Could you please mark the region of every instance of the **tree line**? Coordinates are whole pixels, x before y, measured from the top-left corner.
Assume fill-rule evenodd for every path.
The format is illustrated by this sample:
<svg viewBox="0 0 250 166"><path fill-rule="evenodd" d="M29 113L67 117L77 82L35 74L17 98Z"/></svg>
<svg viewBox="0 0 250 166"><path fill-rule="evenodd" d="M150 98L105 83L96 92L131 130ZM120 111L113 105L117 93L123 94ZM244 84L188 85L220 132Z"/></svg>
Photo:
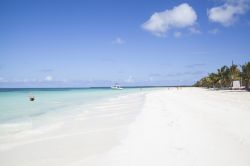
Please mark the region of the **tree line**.
<svg viewBox="0 0 250 166"><path fill-rule="evenodd" d="M208 76L204 77L195 83L194 86L198 87L217 88L229 88L232 86L232 82L235 81L239 80L241 84L241 86L244 86L246 90L249 90L250 78L250 62L248 62L238 67L238 65L233 64L229 67L225 65L216 71L218 72L210 73Z"/></svg>

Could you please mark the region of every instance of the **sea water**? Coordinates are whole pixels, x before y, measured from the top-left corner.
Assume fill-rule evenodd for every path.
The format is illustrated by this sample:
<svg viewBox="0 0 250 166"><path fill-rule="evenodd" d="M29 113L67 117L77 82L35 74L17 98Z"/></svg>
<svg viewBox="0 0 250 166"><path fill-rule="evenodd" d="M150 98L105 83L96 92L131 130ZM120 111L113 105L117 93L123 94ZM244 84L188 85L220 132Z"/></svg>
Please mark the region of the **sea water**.
<svg viewBox="0 0 250 166"><path fill-rule="evenodd" d="M107 101L110 99L114 99L120 96L138 92L150 90L148 88L144 89L138 88L126 88L123 90L113 90L109 88L47 88L49 89L43 88L41 89L0 89L0 138L9 135L17 133L21 131L27 130L32 128L45 126L51 124L59 124L54 122L65 122L65 118L74 117L76 114L91 110L90 108L95 106L98 103ZM35 97L35 101L30 101L29 99L30 95Z"/></svg>

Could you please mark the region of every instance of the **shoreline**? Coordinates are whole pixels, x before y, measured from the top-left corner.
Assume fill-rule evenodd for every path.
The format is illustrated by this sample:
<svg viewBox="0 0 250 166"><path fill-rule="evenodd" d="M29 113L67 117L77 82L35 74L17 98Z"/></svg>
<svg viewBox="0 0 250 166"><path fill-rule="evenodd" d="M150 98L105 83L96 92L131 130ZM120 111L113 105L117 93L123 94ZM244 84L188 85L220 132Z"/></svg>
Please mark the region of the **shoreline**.
<svg viewBox="0 0 250 166"><path fill-rule="evenodd" d="M127 132L128 126L134 119L139 112L143 103L145 92L131 92L133 93L123 94L113 97L101 100L87 107L85 111L75 112L66 116L62 119L59 118L50 124L43 120L42 122L45 126L35 127L33 122L31 122L31 127L24 131L10 136L0 137L0 165L45 165L52 165L57 164L64 165L68 165L76 160L101 153L103 153L118 145Z"/></svg>
<svg viewBox="0 0 250 166"><path fill-rule="evenodd" d="M212 91L199 88L183 88L178 90L174 88L164 88L145 92L137 92L106 103L100 103L95 107L96 111L88 110L89 117L83 114L63 124L63 130L53 130L48 134L41 138L38 137L23 144L5 149L0 147L0 165L8 165L67 165L78 166L76 165L97 166L105 165L114 166L163 165L187 165L222 166L220 165L234 166L239 165L244 166L248 166L250 162L249 156L250 152L250 103L250 93L246 92Z"/></svg>

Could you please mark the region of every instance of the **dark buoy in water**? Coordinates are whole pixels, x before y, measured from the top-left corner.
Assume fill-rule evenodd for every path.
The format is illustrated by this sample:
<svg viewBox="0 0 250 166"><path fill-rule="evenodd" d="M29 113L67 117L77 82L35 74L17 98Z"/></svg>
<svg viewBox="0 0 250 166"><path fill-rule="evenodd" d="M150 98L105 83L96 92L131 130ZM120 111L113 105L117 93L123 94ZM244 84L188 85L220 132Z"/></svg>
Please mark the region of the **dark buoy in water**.
<svg viewBox="0 0 250 166"><path fill-rule="evenodd" d="M33 96L29 98L31 102L32 101L35 101L35 97Z"/></svg>

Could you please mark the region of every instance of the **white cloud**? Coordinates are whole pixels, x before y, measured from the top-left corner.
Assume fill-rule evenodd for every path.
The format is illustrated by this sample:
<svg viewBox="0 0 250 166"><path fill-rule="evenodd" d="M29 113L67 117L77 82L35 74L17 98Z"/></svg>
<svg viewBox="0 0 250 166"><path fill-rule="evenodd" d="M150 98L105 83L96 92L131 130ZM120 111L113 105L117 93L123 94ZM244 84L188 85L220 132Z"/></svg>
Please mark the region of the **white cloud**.
<svg viewBox="0 0 250 166"><path fill-rule="evenodd" d="M182 33L180 32L175 32L174 35L174 37L178 38L181 37Z"/></svg>
<svg viewBox="0 0 250 166"><path fill-rule="evenodd" d="M118 37L111 43L116 44L125 44L125 40L120 37Z"/></svg>
<svg viewBox="0 0 250 166"><path fill-rule="evenodd" d="M45 79L45 81L52 81L53 79L53 77L51 76L46 76Z"/></svg>
<svg viewBox="0 0 250 166"><path fill-rule="evenodd" d="M216 22L221 24L224 26L228 26L232 25L236 21L239 16L245 14L249 8L248 2L244 0L240 0L238 1L227 1L224 5L215 7L212 8L207 11L208 17L211 22Z"/></svg>
<svg viewBox="0 0 250 166"><path fill-rule="evenodd" d="M135 82L135 81L134 77L130 75L131 76L127 77L129 78L123 81L127 83L131 83Z"/></svg>
<svg viewBox="0 0 250 166"><path fill-rule="evenodd" d="M142 28L152 33L157 36L164 36L168 30L170 30L172 28L184 28L192 26L196 23L197 17L197 15L195 11L189 4L185 3L184 3L177 6L170 10L166 10L162 12L157 12L152 15L149 20L145 22L142 26Z"/></svg>
<svg viewBox="0 0 250 166"><path fill-rule="evenodd" d="M215 28L216 29L212 29L207 32L211 34L215 34L219 33L219 29Z"/></svg>
<svg viewBox="0 0 250 166"><path fill-rule="evenodd" d="M201 31L197 29L194 27L190 27L189 29L190 33L195 34L201 34Z"/></svg>

